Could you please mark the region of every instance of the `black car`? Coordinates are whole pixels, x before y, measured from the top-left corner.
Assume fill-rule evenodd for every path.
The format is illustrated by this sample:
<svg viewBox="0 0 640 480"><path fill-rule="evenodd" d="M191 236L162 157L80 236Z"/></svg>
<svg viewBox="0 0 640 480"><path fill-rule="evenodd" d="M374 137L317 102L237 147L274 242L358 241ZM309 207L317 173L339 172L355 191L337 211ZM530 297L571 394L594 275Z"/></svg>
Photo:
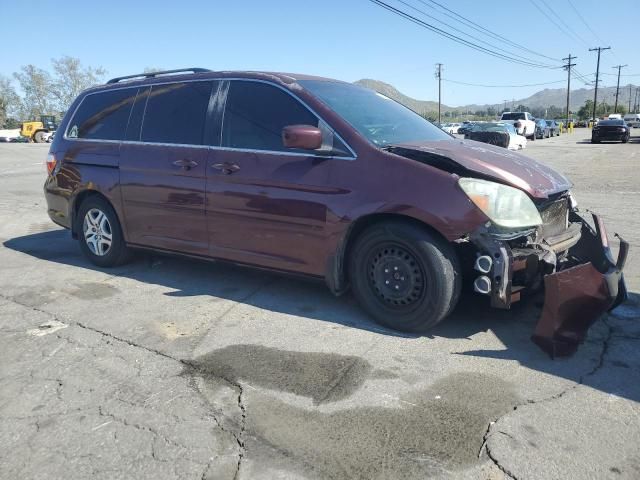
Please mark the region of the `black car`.
<svg viewBox="0 0 640 480"><path fill-rule="evenodd" d="M470 132L470 131L476 123L477 122L463 122L461 126L460 126L458 130L458 134L463 135L465 135Z"/></svg>
<svg viewBox="0 0 640 480"><path fill-rule="evenodd" d="M548 138L551 136L550 131L550 129L545 119L536 119L536 125L535 136L539 139Z"/></svg>
<svg viewBox="0 0 640 480"><path fill-rule="evenodd" d="M557 122L554 120L546 120L547 125L549 128L550 132L550 136L559 136L561 132L561 125Z"/></svg>
<svg viewBox="0 0 640 480"><path fill-rule="evenodd" d="M627 143L630 138L630 129L622 119L615 119L613 120L605 120L599 121L597 125L593 127L592 134L591 143L599 143L602 141L620 141L623 143Z"/></svg>

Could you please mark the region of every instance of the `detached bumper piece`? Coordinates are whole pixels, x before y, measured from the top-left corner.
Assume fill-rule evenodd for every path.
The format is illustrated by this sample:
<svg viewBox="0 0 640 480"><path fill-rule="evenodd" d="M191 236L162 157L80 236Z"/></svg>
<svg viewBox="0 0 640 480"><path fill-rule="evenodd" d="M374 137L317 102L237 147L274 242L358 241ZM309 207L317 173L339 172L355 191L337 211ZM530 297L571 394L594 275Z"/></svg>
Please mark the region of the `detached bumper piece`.
<svg viewBox="0 0 640 480"><path fill-rule="evenodd" d="M589 328L602 314L615 308L628 297L622 272L628 253L628 243L619 237L620 243L618 258L614 261L609 245L607 234L603 223L597 215L593 215L595 230L585 221L577 215L572 213L572 221L582 222L582 234L579 242L569 250L569 260L566 265L559 265L558 271L544 276L545 300L542 315L531 338L538 346L552 357L567 356L573 354L584 340Z"/></svg>

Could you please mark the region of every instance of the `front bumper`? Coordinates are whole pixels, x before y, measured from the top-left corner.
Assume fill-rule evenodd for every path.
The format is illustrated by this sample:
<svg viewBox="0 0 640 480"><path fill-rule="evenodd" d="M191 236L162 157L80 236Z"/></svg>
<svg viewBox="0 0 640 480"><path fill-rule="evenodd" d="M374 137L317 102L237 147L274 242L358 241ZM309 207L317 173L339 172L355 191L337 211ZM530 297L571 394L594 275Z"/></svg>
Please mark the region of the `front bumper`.
<svg viewBox="0 0 640 480"><path fill-rule="evenodd" d="M579 239L572 245L570 239L566 251L550 248L539 248L543 245L512 249L507 242L496 240L486 233L478 235L474 240L482 252L493 257L491 301L492 306L499 308L510 308L511 304L520 300L521 294L544 284L545 300L542 314L531 339L552 357L571 355L584 340L589 328L604 312L612 310L628 298L622 271L628 254L628 243L619 237L620 243L618 258L614 261L604 224L598 216L593 214L594 227L572 211L570 220L574 224L582 224Z"/></svg>

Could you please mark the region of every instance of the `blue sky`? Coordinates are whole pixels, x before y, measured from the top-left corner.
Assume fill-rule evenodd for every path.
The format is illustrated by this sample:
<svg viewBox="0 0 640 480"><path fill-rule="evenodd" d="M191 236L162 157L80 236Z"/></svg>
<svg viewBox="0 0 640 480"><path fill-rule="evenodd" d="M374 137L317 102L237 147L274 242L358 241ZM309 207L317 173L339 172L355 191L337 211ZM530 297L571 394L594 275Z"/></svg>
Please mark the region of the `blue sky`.
<svg viewBox="0 0 640 480"><path fill-rule="evenodd" d="M176 68L186 66L199 66L215 69L241 69L297 72L314 74L352 81L362 78L373 78L390 83L406 94L419 99L437 100L437 82L434 76L434 63L444 63L443 78L469 83L499 85L517 85L567 80L565 71L529 67L506 62L464 47L398 17L366 0L291 0L177 1L115 0L99 2L69 0L52 2L32 0L27 7L17 0L1 0L3 49L0 74L9 75L27 62L49 69L50 58L68 55L80 58L84 64L104 67L110 77L140 72L146 67ZM588 47L611 46L612 50L602 54L601 72L614 75L613 65L630 64L622 73L640 74L640 60L637 23L640 18L640 1L571 0L596 35L589 30L572 9L569 0L544 0L558 16L555 25L536 8L536 4L549 13L542 0L529 1L438 0L452 10L501 35L547 56L560 59L570 53L577 56L577 70L584 75L595 73L596 54L588 51ZM443 86L443 103L450 105L474 103L499 103L504 99L523 98L540 89L565 87L565 83L519 88L486 88L445 82ZM429 1L403 0L459 28L465 27L439 14ZM45 47L24 49L23 44L37 37ZM415 15L421 15L397 0L384 0ZM622 77L621 84L640 83L640 76ZM514 52L536 61L547 62L544 58L520 51ZM616 76L605 75L601 83L615 86ZM508 49L504 43L482 37L486 40ZM560 30L573 30L581 40ZM430 19L424 19L445 29L450 29ZM580 87L581 82L572 80L572 86Z"/></svg>

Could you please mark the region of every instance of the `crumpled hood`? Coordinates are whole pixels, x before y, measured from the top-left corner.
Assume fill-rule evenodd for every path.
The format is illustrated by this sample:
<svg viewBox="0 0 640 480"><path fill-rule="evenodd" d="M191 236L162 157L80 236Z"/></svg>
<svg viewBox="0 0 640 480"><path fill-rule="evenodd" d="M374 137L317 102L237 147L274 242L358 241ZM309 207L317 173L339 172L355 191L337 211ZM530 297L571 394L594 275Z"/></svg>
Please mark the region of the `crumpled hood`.
<svg viewBox="0 0 640 480"><path fill-rule="evenodd" d="M447 158L461 166L465 169L499 181L520 189L524 191L533 197L542 199L547 198L551 195L568 190L573 185L564 175L524 155L502 148L478 142L463 140L454 140L450 141L431 141L394 144L394 147L422 152Z"/></svg>

